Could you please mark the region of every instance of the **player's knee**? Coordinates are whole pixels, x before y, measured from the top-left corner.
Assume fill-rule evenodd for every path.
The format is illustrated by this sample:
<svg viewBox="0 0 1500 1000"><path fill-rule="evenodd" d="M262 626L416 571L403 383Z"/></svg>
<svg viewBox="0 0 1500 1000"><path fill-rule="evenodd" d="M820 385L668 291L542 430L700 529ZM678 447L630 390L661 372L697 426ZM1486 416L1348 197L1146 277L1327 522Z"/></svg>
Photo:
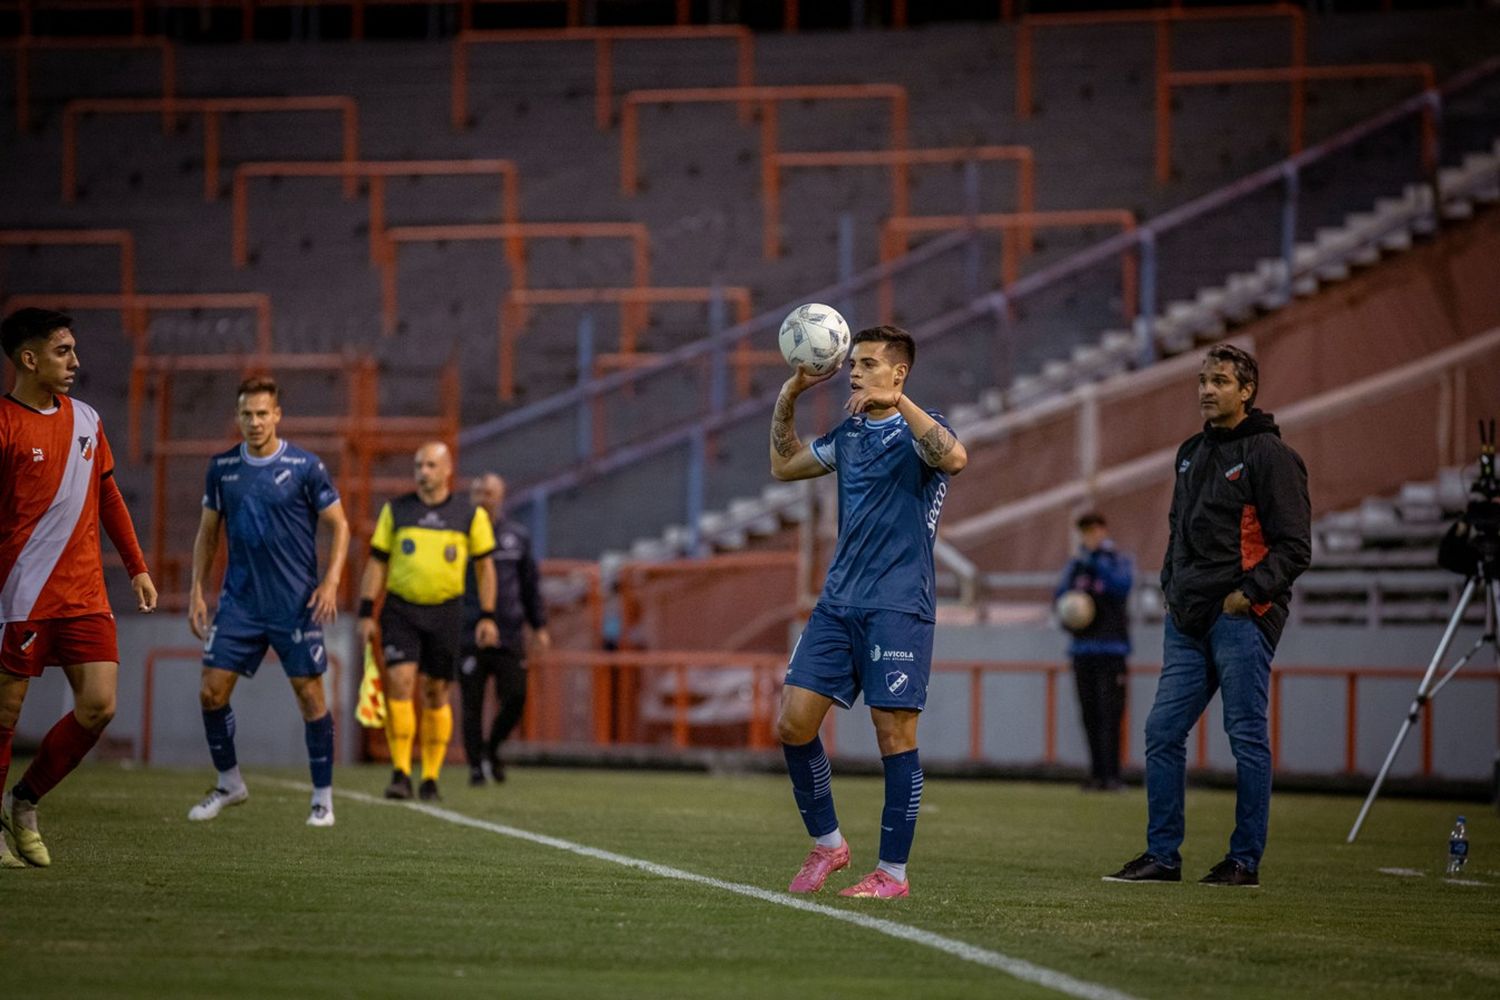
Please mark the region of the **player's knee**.
<svg viewBox="0 0 1500 1000"><path fill-rule="evenodd" d="M116 709L115 701L112 697L106 700L79 703L74 710L80 724L86 729L92 732L99 732L106 728L114 717Z"/></svg>
<svg viewBox="0 0 1500 1000"><path fill-rule="evenodd" d="M203 711L215 711L224 707L229 701L228 693L208 684L200 686L200 706Z"/></svg>
<svg viewBox="0 0 1500 1000"><path fill-rule="evenodd" d="M778 715L775 728L778 740L784 744L795 746L801 745L811 742L817 735L816 727L810 727L802 720L794 718L790 713L783 712Z"/></svg>

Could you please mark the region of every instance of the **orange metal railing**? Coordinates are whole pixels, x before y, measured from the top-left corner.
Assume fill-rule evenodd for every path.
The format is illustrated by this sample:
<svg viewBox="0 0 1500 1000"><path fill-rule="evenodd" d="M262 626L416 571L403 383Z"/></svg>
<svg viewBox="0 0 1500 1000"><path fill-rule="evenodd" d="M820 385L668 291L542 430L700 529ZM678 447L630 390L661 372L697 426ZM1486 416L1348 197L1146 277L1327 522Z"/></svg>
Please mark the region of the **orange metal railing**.
<svg viewBox="0 0 1500 1000"><path fill-rule="evenodd" d="M1289 152L1294 155L1303 149L1306 98L1304 84L1309 81L1397 78L1417 78L1425 92L1436 91L1435 73L1431 65L1424 63L1392 63L1330 66L1305 66L1168 72L1158 90L1156 105L1156 179L1164 184L1171 178L1171 91L1175 88L1237 84L1289 83L1293 85L1289 121ZM1424 168L1430 172L1436 168L1437 150L1437 127L1435 107L1430 104L1423 112L1422 149Z"/></svg>
<svg viewBox="0 0 1500 1000"><path fill-rule="evenodd" d="M87 229L65 230L61 229L9 230L0 229L0 246L118 246L120 257L120 295L127 297L135 296L136 285L135 260L136 250L133 236L129 231L121 229ZM127 332L138 333L127 321Z"/></svg>
<svg viewBox="0 0 1500 1000"><path fill-rule="evenodd" d="M499 321L499 394L502 401L512 402L515 392L515 359L517 342L525 327L530 310L536 306L617 303L621 308L621 341L619 354L605 354L596 359L601 368L624 367L650 359L635 351L639 334L649 322L649 308L652 304L673 303L710 303L717 297L734 308L736 324L748 322L752 310L749 288L730 286L700 286L696 287L611 287L512 289L502 299ZM752 363L746 352L743 364ZM785 364L777 353L778 363Z"/></svg>
<svg viewBox="0 0 1500 1000"><path fill-rule="evenodd" d="M1304 66L1306 59L1306 14L1300 7L1287 3L1233 7L1186 8L1175 2L1171 8L1024 15L1020 18L1016 31L1016 115L1024 121L1033 115L1034 32L1041 27L1090 26L1117 24L1155 24L1156 50L1155 75L1157 96L1162 94L1164 76L1171 71L1173 25L1185 21L1212 21L1272 18L1288 18L1291 31L1291 65ZM1003 17L1008 20L1012 17L1008 11Z"/></svg>
<svg viewBox="0 0 1500 1000"><path fill-rule="evenodd" d="M776 233L771 221L773 206L770 199L778 187L774 164L779 148L778 108L782 103L792 101L841 100L873 100L889 102L891 127L890 149L905 149L908 145L908 95L903 85L871 83L850 85L775 86L638 90L627 93L622 104L621 144L621 191L627 197L635 195L639 188L639 111L642 106L693 103L733 103L754 102L760 106L763 216L765 220L764 253L769 258L776 256ZM893 168L902 173L898 181L904 186L904 165L898 164Z"/></svg>
<svg viewBox="0 0 1500 1000"><path fill-rule="evenodd" d="M906 217L910 211L910 186L907 168L916 165L928 165L1008 161L1017 164L1016 212L1027 213L1034 211L1035 169L1033 152L1029 146L990 146L912 149L775 152L769 156L770 168L764 201L768 215L767 225L774 234L765 247L779 257L781 248L781 173L788 168L814 168L871 166L888 168L891 182L891 216ZM1023 233L1022 238L1028 250L1031 245L1030 233Z"/></svg>
<svg viewBox="0 0 1500 1000"><path fill-rule="evenodd" d="M631 650L613 651L556 650L533 657L531 697L540 705L570 696L580 688L567 675L588 670L593 694L590 734L595 745L642 743L637 705L645 673L667 673L671 678L671 746L681 750L698 744L689 715L692 704L690 674L695 671L748 671L750 696L739 746L766 750L776 745L771 727L787 660L786 655L715 650ZM986 712L985 680L997 676L1033 676L1042 679L1042 734L1036 762L1045 765L1059 764L1058 745L1060 714L1070 695L1058 688L1067 683L1070 667L1054 662L939 661L932 665L933 674L967 677L968 760L977 763L988 760L984 744ZM1268 710L1273 769L1281 769L1285 686L1303 679L1343 680L1344 747L1342 769L1347 774L1359 774L1359 691L1362 683L1396 680L1414 685L1423 673L1419 670L1360 667L1277 666L1271 674ZM526 739L542 743L563 741L573 734L563 732L560 711L543 712L526 733ZM1435 774L1433 702L1423 709L1420 774L1427 778ZM1207 711L1193 729L1191 767L1201 770L1210 766ZM1133 762L1129 705L1121 723L1121 762ZM1160 665L1132 665L1127 672L1132 679L1159 675ZM823 740L832 752L836 746L835 712L825 725ZM1493 674L1462 675L1461 680L1496 683L1500 677Z"/></svg>
<svg viewBox="0 0 1500 1000"><path fill-rule="evenodd" d="M148 49L158 52L161 60L162 99L169 101L176 95L176 48L167 39L138 37L29 37L29 31L23 29L22 37L0 42L0 48L14 51L16 79L15 103L18 132L23 134L30 130L30 66L32 53L39 51L86 51L132 49ZM163 130L169 130L173 122L170 114L163 110Z"/></svg>
<svg viewBox="0 0 1500 1000"><path fill-rule="evenodd" d="M237 97L138 99L132 98L72 100L66 105L63 120L62 192L64 201L71 203L77 198L78 118L83 115L161 113L173 120L178 113L202 114L204 127L204 194L206 202L217 200L220 194L219 172L220 158L220 121L223 114L255 113L334 112L341 117L342 162L351 165L359 161L359 132L357 103L347 96L296 96L292 97ZM344 195L352 199L357 192L358 178L352 171L344 176Z"/></svg>
<svg viewBox="0 0 1500 1000"><path fill-rule="evenodd" d="M1020 278L1020 258L1024 249L1022 239L1036 229L1099 226L1115 226L1127 232L1136 228L1134 213L1124 209L1103 209L997 214L893 217L882 223L881 261L888 262L905 253L909 234L977 230L1001 231L1002 235L1001 286L1006 289ZM1137 260L1133 248L1121 254L1122 310L1124 320L1134 320L1138 306ZM893 282L888 272L880 281L878 307L883 322L890 322L894 308Z"/></svg>
<svg viewBox="0 0 1500 1000"><path fill-rule="evenodd" d="M378 266L387 256L384 246L386 233L386 178L398 177L441 176L497 176L501 179L500 218L504 223L515 223L519 216L519 171L514 161L503 159L479 159L475 160L451 160L323 162L291 161L249 162L238 165L233 173L232 196L233 257L236 267L245 267L248 261L248 230L249 222L248 181L253 178L300 177L304 178L357 177L367 180L370 205L370 261Z"/></svg>
<svg viewBox="0 0 1500 1000"><path fill-rule="evenodd" d="M41 306L66 311L120 311L123 328L132 338L137 356L143 356L147 348L145 336L150 314L154 312L211 310L220 311L248 310L254 313L256 322L256 352L270 355L272 348L273 313L269 297L263 293L247 292L243 293L146 293L126 295L70 293L26 293L6 297L7 307ZM132 461L140 461L138 426L132 422L130 454Z"/></svg>
<svg viewBox="0 0 1500 1000"><path fill-rule="evenodd" d="M392 227L386 231L384 242L385 253L380 261L382 322L387 335L395 330L399 308L398 295L399 248L406 243L449 242L460 241L503 242L506 248L505 257L510 269L512 290L528 288L527 244L535 239L621 239L629 241L631 249L632 282L635 288L649 285L650 259L649 232L644 224L632 222L529 222L496 224L463 224L428 226Z"/></svg>
<svg viewBox="0 0 1500 1000"><path fill-rule="evenodd" d="M482 31L464 30L454 39L452 53L450 121L455 131L468 128L469 50L474 45L510 44L531 44L547 42L593 42L595 50L595 118L599 129L609 129L614 117L613 48L618 41L689 41L720 38L734 41L736 45L736 83L741 87L754 86L754 41L752 32L742 25L687 25L680 23L674 26L626 27L572 27L561 29L529 29ZM748 121L750 113L749 101L740 101L742 121Z"/></svg>

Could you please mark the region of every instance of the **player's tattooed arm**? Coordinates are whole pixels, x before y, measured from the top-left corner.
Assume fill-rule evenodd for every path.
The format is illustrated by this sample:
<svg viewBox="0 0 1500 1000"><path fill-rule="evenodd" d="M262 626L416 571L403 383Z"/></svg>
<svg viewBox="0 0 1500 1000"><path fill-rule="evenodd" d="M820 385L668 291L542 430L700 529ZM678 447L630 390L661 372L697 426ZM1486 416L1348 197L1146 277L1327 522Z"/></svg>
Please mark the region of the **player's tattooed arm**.
<svg viewBox="0 0 1500 1000"><path fill-rule="evenodd" d="M917 447L923 460L927 465L935 467L940 466L945 458L953 451L957 443L956 435L940 424L934 423L934 426L917 440Z"/></svg>
<svg viewBox="0 0 1500 1000"><path fill-rule="evenodd" d="M782 459L790 459L802 447L795 428L794 399L784 389L777 399L773 413L771 431L771 446L774 453Z"/></svg>

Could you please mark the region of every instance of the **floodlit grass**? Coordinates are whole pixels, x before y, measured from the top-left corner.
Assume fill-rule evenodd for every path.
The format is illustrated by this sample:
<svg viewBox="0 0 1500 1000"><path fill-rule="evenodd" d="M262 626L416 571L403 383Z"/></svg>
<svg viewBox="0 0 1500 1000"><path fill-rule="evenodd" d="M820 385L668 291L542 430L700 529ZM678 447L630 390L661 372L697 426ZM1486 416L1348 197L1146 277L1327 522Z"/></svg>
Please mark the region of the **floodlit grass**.
<svg viewBox="0 0 1500 1000"><path fill-rule="evenodd" d="M839 921L442 821L412 809L338 799L335 829L305 828L306 793L278 783L302 773L251 773L252 800L208 824L189 824L184 815L206 785L203 773L127 770L85 766L43 804L42 820L55 864L48 870L0 871L0 937L7 996L359 996L936 998L1057 996L1005 973ZM1103 883L1098 877L1141 851L1144 794L1088 795L1066 786L929 779L911 867L913 898L890 902L840 899L827 889L818 902L887 918L1140 997L1500 996L1500 821L1489 807L1381 800L1357 846L1342 845L1358 800L1283 794L1273 801L1271 840L1259 890ZM507 784L470 791L459 768L448 770L445 807L451 811L735 882L782 890L807 845L783 778L514 768ZM829 884L841 888L875 864L881 782L835 775L835 795L856 860ZM1190 789L1186 876L1194 880L1219 859L1232 822L1231 794ZM1447 832L1457 811L1469 815L1474 887L1446 884L1438 873ZM379 795L387 771L345 768L339 787ZM1422 869L1425 878L1380 875L1382 866Z"/></svg>

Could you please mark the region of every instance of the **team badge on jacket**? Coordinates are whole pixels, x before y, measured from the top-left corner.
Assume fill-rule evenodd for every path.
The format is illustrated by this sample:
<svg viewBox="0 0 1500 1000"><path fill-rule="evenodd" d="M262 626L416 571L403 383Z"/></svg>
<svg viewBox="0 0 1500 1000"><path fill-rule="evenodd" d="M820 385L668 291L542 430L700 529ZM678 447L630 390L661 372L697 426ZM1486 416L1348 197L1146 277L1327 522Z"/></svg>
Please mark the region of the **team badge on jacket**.
<svg viewBox="0 0 1500 1000"><path fill-rule="evenodd" d="M1232 482L1237 481L1241 478L1246 464L1242 462L1234 466L1225 473L1225 478Z"/></svg>

